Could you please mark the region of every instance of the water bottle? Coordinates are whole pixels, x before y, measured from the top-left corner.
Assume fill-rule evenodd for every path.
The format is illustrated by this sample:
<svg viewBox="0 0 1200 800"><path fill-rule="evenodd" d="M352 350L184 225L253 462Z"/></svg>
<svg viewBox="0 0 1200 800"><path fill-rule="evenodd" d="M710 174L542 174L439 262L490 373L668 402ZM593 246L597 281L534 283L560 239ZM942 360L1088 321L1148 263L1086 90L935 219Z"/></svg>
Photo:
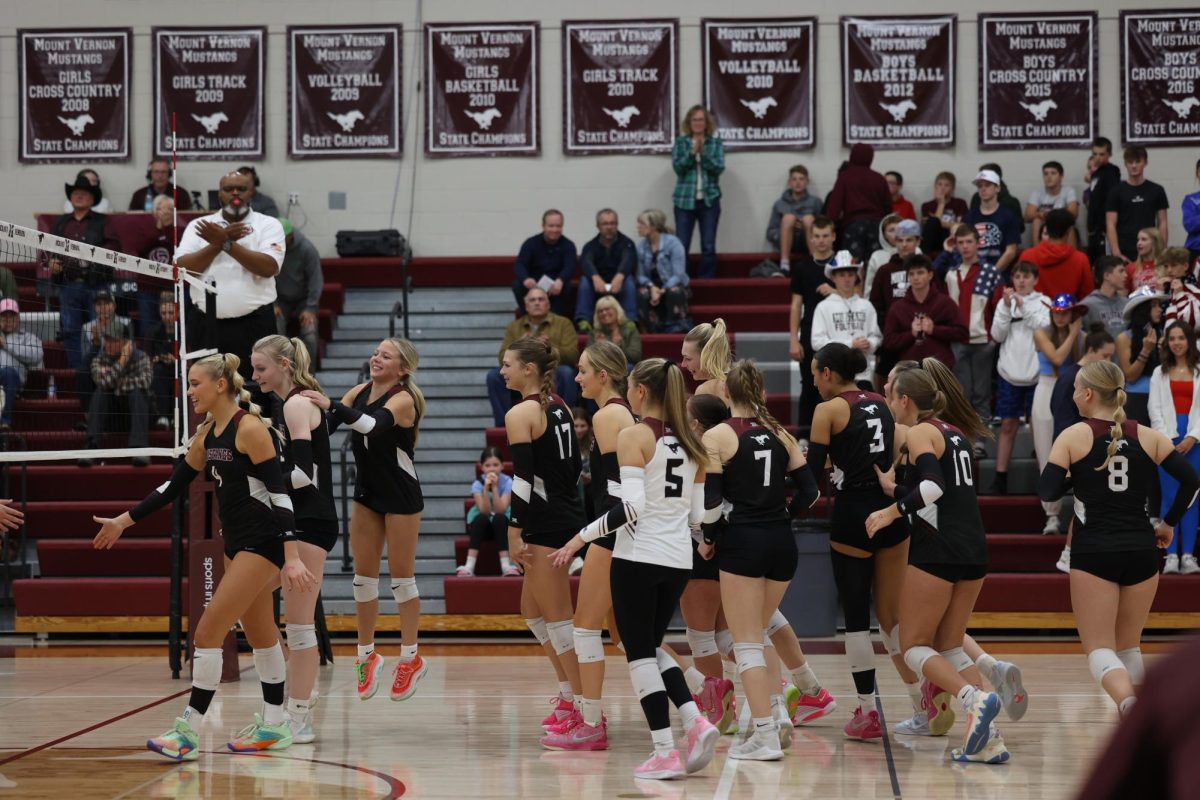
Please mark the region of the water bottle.
<svg viewBox="0 0 1200 800"><path fill-rule="evenodd" d="M57 399L57 389L55 376L51 374L48 381L46 392L47 399L53 400Z"/></svg>
<svg viewBox="0 0 1200 800"><path fill-rule="evenodd" d="M148 187L145 193L144 204L144 211L149 212L153 210L154 202L154 193L152 189Z"/></svg>

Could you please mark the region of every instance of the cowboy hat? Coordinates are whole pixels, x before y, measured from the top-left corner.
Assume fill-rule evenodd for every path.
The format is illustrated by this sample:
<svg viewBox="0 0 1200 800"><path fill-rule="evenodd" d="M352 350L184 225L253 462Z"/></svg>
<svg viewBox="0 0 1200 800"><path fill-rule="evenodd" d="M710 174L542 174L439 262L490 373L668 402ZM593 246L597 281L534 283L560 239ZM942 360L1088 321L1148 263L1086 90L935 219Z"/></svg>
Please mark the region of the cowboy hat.
<svg viewBox="0 0 1200 800"><path fill-rule="evenodd" d="M77 176L74 184L64 184L65 192L68 201L75 190L87 190L93 196L93 205L97 205L101 202L102 194L100 187L97 185L93 185L85 176Z"/></svg>

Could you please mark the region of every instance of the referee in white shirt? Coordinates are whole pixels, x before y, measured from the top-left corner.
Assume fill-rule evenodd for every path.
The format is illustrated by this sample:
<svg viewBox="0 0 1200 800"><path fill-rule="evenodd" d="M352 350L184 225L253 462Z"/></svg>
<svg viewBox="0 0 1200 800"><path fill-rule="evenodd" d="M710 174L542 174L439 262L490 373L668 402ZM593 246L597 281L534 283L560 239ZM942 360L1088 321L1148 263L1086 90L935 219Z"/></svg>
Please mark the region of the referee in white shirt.
<svg viewBox="0 0 1200 800"><path fill-rule="evenodd" d="M191 299L195 309L188 317L189 345L193 348L214 347L221 352L234 352L241 360L239 371L249 383L251 376L250 356L254 343L262 337L276 333L274 306L276 298L275 277L281 268L286 246L283 228L277 219L251 210L247 199L252 187L252 177L232 171L222 177L219 184L221 211L194 220L188 224L175 251L177 265L202 276L205 281L216 285L216 294L192 292Z"/></svg>

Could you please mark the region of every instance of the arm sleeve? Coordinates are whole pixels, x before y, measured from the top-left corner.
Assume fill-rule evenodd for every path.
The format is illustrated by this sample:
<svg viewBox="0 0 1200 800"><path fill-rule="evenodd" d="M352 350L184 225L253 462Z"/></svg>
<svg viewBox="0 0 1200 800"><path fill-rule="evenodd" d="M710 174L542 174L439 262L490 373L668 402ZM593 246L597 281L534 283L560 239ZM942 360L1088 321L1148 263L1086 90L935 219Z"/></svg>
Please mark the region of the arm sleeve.
<svg viewBox="0 0 1200 800"><path fill-rule="evenodd" d="M586 543L610 535L627 526L632 530L636 527L636 522L645 505L644 467L621 467L622 502L614 506L605 514L596 519L582 530L579 535Z"/></svg>
<svg viewBox="0 0 1200 800"><path fill-rule="evenodd" d="M509 445L514 471L510 522L513 527L523 528L525 516L528 510L532 491L533 473L533 453L532 442L523 442Z"/></svg>
<svg viewBox="0 0 1200 800"><path fill-rule="evenodd" d="M252 470L264 485L268 493L274 517L280 531L281 538L285 540L295 539L295 524L293 506L287 491L279 459L273 457L252 466Z"/></svg>
<svg viewBox="0 0 1200 800"><path fill-rule="evenodd" d="M1163 470L1180 484L1171 505L1163 517L1163 521L1174 527L1179 524L1181 517L1196 500L1197 493L1200 489L1200 475L1184 456L1174 449L1160 464Z"/></svg>
<svg viewBox="0 0 1200 800"><path fill-rule="evenodd" d="M391 411L385 406L378 409L371 415L367 415L338 401L332 401L330 409L330 416L339 422L347 425L354 431L370 438L379 436L387 432L395 423L395 419Z"/></svg>
<svg viewBox="0 0 1200 800"><path fill-rule="evenodd" d="M813 506L820 497L820 492L814 475L807 465L796 469L789 473L796 488L788 508L790 514L794 517L802 514Z"/></svg>
<svg viewBox="0 0 1200 800"><path fill-rule="evenodd" d="M623 496L623 490L621 478L621 470L616 451L601 454L601 460L607 480L606 490L609 498L609 502L607 510L620 501Z"/></svg>
<svg viewBox="0 0 1200 800"><path fill-rule="evenodd" d="M897 503L897 507L903 515L910 515L927 506L936 502L944 493L944 480L938 458L931 453L923 453L915 460L919 478L917 487Z"/></svg>
<svg viewBox="0 0 1200 800"><path fill-rule="evenodd" d="M1047 502L1054 502L1066 495L1068 482L1067 469L1057 464L1048 463L1040 475L1038 483L1038 494L1041 500Z"/></svg>
<svg viewBox="0 0 1200 800"><path fill-rule="evenodd" d="M723 492L723 473L708 473L706 476L704 493L705 505L705 516L703 522L709 524L719 521L722 516L721 511L724 499Z"/></svg>
<svg viewBox="0 0 1200 800"><path fill-rule="evenodd" d="M287 478L290 489L294 491L316 486L316 476L312 443L311 439L296 439L291 442L292 469Z"/></svg>
<svg viewBox="0 0 1200 800"><path fill-rule="evenodd" d="M819 485L819 481L821 476L825 471L828 455L828 451L829 445L824 443L814 443L810 442L806 456L807 468L812 472L814 481Z"/></svg>
<svg viewBox="0 0 1200 800"><path fill-rule="evenodd" d="M693 489L691 501L691 507L689 515L689 524L693 529L702 525L706 514L704 492Z"/></svg>
<svg viewBox="0 0 1200 800"><path fill-rule="evenodd" d="M131 518L136 523L158 510L170 504L181 492L199 473L187 463L186 459L180 459L176 464L170 479L158 487L129 512Z"/></svg>

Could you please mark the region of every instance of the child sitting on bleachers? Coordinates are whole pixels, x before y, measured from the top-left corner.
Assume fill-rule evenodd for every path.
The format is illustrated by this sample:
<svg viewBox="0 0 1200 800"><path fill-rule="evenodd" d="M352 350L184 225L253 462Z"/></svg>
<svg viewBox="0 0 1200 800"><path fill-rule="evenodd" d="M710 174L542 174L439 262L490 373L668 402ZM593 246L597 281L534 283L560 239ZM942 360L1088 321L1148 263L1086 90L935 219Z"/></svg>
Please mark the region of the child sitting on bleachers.
<svg viewBox="0 0 1200 800"><path fill-rule="evenodd" d="M457 577L473 577L481 543L485 540L493 540L499 552L501 571L504 576L520 576L518 568L510 562L508 547L508 521L510 513L512 478L503 473L503 461L499 448L487 447L481 452L479 464L482 477L473 482L471 489L475 504L467 513L467 522L469 537L469 546L465 564L456 569Z"/></svg>

